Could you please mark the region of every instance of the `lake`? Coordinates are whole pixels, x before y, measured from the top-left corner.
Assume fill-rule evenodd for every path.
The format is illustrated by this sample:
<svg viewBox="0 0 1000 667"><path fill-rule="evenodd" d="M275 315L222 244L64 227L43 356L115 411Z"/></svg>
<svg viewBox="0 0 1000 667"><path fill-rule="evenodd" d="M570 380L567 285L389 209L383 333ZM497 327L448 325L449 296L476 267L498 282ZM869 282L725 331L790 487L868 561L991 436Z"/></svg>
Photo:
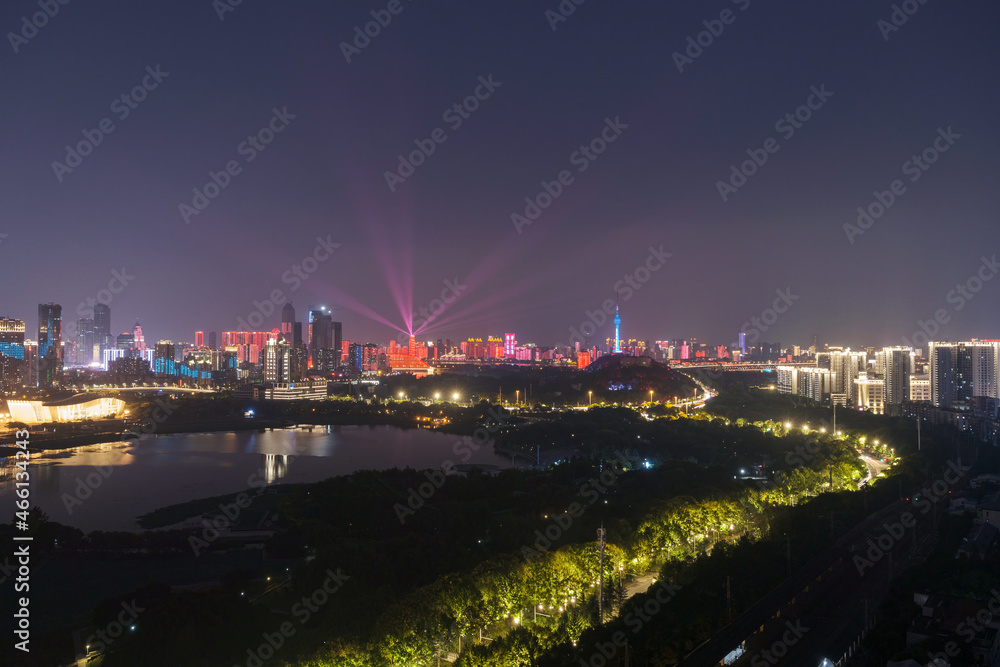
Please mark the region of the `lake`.
<svg viewBox="0 0 1000 667"><path fill-rule="evenodd" d="M382 470L394 468L440 468L446 462L510 467L510 460L494 455L491 443L477 449L472 439L421 429L404 429L386 426L319 426L314 428L168 435L61 450L33 453L28 470L31 477L31 505L41 507L51 520L85 530L139 530L135 518L155 509L191 500L238 492L263 483L308 483L361 470ZM9 518L15 510L14 457L0 461L0 506Z"/></svg>

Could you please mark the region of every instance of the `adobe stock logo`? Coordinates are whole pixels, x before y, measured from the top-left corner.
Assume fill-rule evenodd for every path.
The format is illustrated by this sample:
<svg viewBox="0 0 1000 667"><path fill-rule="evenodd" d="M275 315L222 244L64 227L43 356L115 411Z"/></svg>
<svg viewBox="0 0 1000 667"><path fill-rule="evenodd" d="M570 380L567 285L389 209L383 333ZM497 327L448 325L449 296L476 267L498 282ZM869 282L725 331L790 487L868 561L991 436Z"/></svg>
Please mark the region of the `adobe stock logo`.
<svg viewBox="0 0 1000 667"><path fill-rule="evenodd" d="M42 11L36 12L30 17L26 16L22 17L20 33L8 32L7 36L15 54L18 54L21 46L26 44L37 35L39 30L47 25L60 11L61 6L68 4L71 0L39 0L38 5Z"/></svg>

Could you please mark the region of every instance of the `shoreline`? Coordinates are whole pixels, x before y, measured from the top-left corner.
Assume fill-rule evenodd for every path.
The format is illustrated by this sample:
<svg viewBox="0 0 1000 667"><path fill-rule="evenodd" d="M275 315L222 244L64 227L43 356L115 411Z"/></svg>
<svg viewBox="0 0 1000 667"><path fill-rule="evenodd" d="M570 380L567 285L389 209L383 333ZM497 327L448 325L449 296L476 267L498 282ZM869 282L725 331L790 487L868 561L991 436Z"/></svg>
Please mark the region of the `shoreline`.
<svg viewBox="0 0 1000 667"><path fill-rule="evenodd" d="M414 422L400 423L396 420L365 421L355 420L322 423L294 422L283 420L263 420L248 424L245 420L233 421L190 422L174 425L163 424L149 435L188 435L204 433L279 430L291 429L302 426L320 427L337 426L386 426L405 429L422 428ZM86 433L63 436L53 436L49 434L30 435L28 449L35 452L64 451L86 446L140 439L143 434L137 434L133 431L124 430L117 432L108 432L93 434ZM15 456L20 449L13 444L2 443L0 447L0 460ZM429 429L435 432L462 436L449 430Z"/></svg>

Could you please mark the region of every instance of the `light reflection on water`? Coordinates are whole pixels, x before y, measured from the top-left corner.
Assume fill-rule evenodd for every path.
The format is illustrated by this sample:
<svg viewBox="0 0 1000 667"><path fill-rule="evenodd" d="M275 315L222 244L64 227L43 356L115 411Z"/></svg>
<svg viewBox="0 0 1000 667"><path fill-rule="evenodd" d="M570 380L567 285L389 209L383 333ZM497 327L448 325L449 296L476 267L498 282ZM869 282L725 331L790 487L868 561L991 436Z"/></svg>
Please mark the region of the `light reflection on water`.
<svg viewBox="0 0 1000 667"><path fill-rule="evenodd" d="M194 499L237 492L251 487L256 480L271 483L308 483L364 469L415 468L440 468L444 462L465 463L453 448L460 438L421 429L402 429L380 426L321 427L307 429L254 432L204 433L161 436L142 440L99 444L58 451L32 453L29 468L32 506L40 506L52 520L85 530L139 530L134 518L157 508ZM0 508L15 509L15 458L0 461ZM507 467L509 462L493 454L491 445L484 445L468 462Z"/></svg>

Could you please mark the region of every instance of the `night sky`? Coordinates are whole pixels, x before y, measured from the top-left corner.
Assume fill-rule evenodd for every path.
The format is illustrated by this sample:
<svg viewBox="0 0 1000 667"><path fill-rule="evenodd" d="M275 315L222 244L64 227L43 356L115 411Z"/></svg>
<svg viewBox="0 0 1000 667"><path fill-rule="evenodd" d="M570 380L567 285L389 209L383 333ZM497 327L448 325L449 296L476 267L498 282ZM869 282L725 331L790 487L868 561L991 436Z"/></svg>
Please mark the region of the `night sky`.
<svg viewBox="0 0 1000 667"><path fill-rule="evenodd" d="M807 346L813 334L832 344L899 344L941 308L948 319L936 338L1000 337L1000 279L990 280L969 300L948 293L971 278L1000 271L981 261L1000 253L998 232L1000 5L989 1L901 3L916 13L890 32L893 2L807 2L747 0L683 3L588 0L552 28L559 2L442 2L399 0L400 13L348 61L341 44L393 2L243 2L235 7L208 0L155 3L72 0L27 40L12 37L39 8L37 1L9 0L0 11L0 81L3 89L0 218L0 314L25 319L31 339L37 334L37 303L60 302L67 323L124 268L128 284L110 299L114 332L141 320L147 339L193 340L193 330L232 331L277 289L291 298L302 321L310 304L331 306L348 341L386 343L421 308L428 308L457 278L459 295L421 338L517 333L520 342L556 345L616 293L616 283L646 264L652 248L671 254L638 290L619 291L624 337L732 343L742 323L765 312L786 288L797 299L759 339ZM385 174L437 130L446 140L403 182L388 186ZM511 218L565 171L572 180L536 220L517 229ZM860 235L844 229L898 178L904 192ZM197 216L180 211L231 160L239 171ZM749 151L768 160L724 201L718 186ZM104 120L115 127L72 171L55 165ZM303 281L289 274L318 248L318 238L340 246ZM689 49L688 38L720 26L723 31L680 68L673 53ZM613 141L593 160L573 154L617 122ZM906 162L950 133L946 150L924 171ZM242 143L272 122L283 129L260 151ZM467 118L445 112L478 90L484 98ZM811 100L815 108L798 128L776 122ZM145 99L131 108L119 98L146 80ZM279 326L280 305L260 328ZM606 324L590 341L612 335Z"/></svg>

